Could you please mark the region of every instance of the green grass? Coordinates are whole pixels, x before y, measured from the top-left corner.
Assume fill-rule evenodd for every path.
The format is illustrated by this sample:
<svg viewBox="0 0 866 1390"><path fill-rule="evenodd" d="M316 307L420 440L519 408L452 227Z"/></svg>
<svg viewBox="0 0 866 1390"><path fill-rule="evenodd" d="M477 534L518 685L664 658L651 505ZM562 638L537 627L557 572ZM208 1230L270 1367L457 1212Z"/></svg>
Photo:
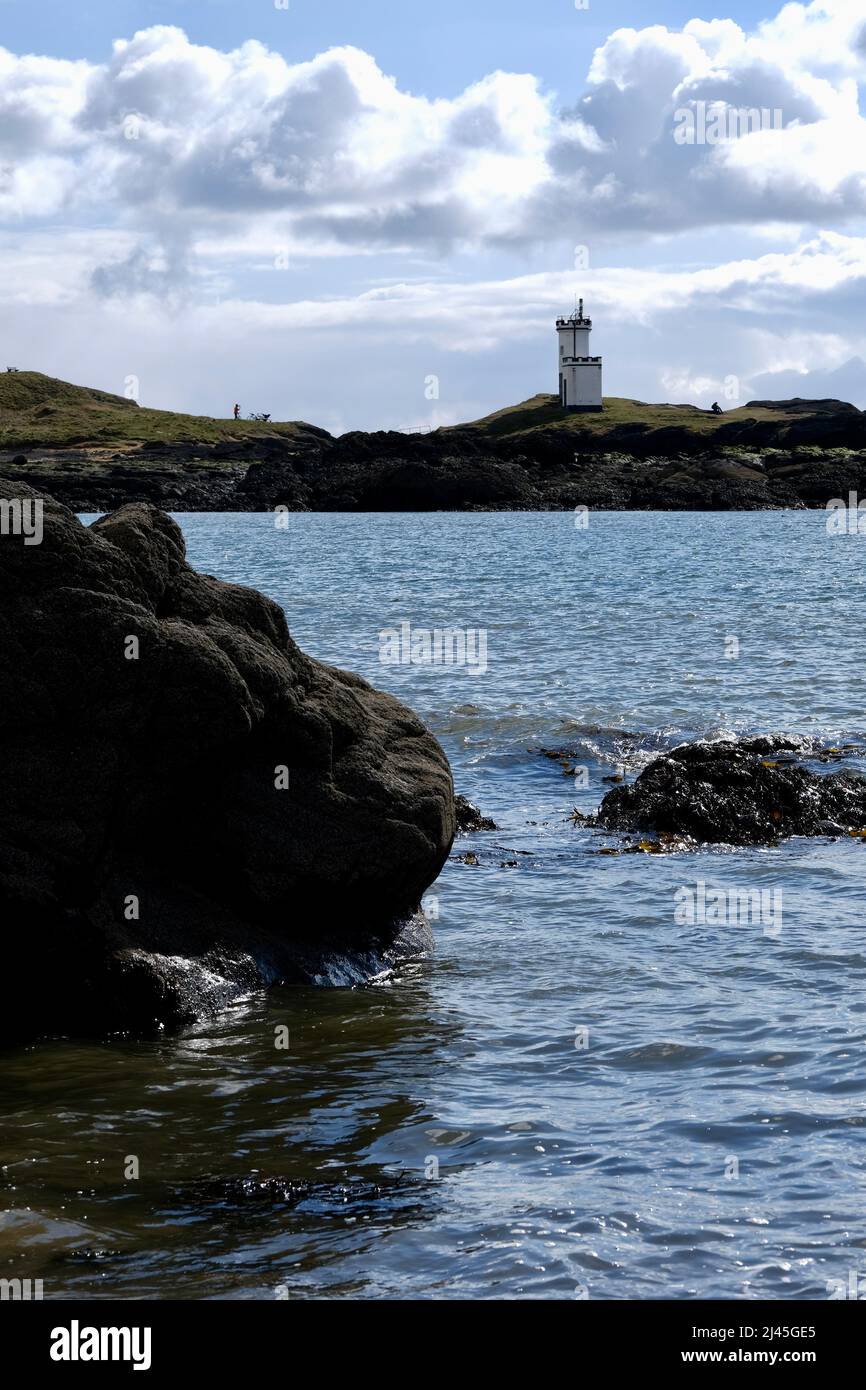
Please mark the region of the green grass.
<svg viewBox="0 0 866 1390"><path fill-rule="evenodd" d="M290 439L314 428L301 422L260 422L206 417L140 407L132 400L95 389L78 386L32 371L0 372L0 449L44 447L129 445L154 441L215 443L227 441Z"/></svg>
<svg viewBox="0 0 866 1390"><path fill-rule="evenodd" d="M160 442L213 444L230 441L287 441L307 434L327 438L327 433L303 422L260 422L206 417L141 407L124 397L58 380L35 371L0 372L0 448L6 452L71 447L111 449L114 445L130 453L135 445ZM749 420L791 423L791 407L741 407L716 415L691 405L650 404L623 398L605 398L602 412L584 414L562 410L556 395L539 394L517 405L503 409L466 425L442 428L435 433L446 436L453 430L474 430L493 437L516 436L552 429L603 438L616 428L631 427L645 431L674 427L698 434L711 434L723 423ZM803 403L807 414L811 403Z"/></svg>
<svg viewBox="0 0 866 1390"><path fill-rule="evenodd" d="M518 435L541 429L549 429L605 435L613 428L627 426L643 426L650 430L672 427L689 430L697 434L714 432L720 424L746 420L790 422L790 413L783 408L741 407L717 415L692 405L651 404L624 398L605 397L602 412L583 413L564 410L555 395L539 394L517 405L500 410L460 428L470 428L492 436Z"/></svg>

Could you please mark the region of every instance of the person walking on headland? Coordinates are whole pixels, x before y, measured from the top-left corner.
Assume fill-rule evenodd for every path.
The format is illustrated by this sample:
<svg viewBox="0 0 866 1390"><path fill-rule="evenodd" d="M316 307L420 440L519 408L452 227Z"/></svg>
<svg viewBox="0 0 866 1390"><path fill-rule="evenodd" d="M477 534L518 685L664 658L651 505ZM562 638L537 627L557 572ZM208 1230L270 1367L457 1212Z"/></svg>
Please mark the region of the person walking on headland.
<svg viewBox="0 0 866 1390"><path fill-rule="evenodd" d="M235 420L239 419L240 413L240 408L239 404L235 403L233 409L233 415Z"/></svg>

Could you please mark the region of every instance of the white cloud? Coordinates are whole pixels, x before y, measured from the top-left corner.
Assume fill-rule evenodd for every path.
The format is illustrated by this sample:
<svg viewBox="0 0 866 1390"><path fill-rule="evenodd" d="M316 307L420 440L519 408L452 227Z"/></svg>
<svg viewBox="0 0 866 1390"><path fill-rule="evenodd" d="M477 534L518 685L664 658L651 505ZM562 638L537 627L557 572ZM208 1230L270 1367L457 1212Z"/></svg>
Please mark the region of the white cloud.
<svg viewBox="0 0 866 1390"><path fill-rule="evenodd" d="M581 93L551 94L531 75L495 71L449 100L414 96L357 47L340 47L294 64L255 41L228 52L192 43L179 28L158 25L119 42L101 64L0 53L0 295L16 359L113 389L116 361L148 382L149 403L218 411L236 374L252 406L312 418L330 426L418 423L424 396L397 405L404 368L421 382L440 354L458 363L467 387L440 402L443 418L458 419L550 386L550 319L571 301L577 277L590 301L608 361L607 389L623 394L704 396L729 376L836 371L865 350L860 327L866 287L866 136L857 83L866 80L866 17L861 0L788 4L749 31L728 18L614 31L597 49ZM700 103L782 109L784 126L713 146L680 146L673 138L676 112ZM640 265L537 271L538 264L564 265L576 243L589 245L593 266L638 237ZM333 342L349 326L354 354L337 401L333 389ZM679 263L647 265L658 237L683 248ZM305 274L267 279L281 258ZM534 273L502 275L523 257ZM283 383L287 376L307 393L299 400ZM326 257L336 269L326 289L322 266ZM698 257L714 236L710 265Z"/></svg>
<svg viewBox="0 0 866 1390"><path fill-rule="evenodd" d="M141 252L100 277L103 292L139 287L158 240L170 269L152 281L158 291L189 272L187 251L194 240L225 241L227 249L251 238L304 249L417 251L542 244L611 232L675 232L694 225L839 222L866 214L866 124L860 114L857 79L866 76L866 23L859 0L815 0L811 5L789 4L749 34L731 20L692 20L678 33L659 25L615 31L595 52L582 98L568 111L531 76L494 72L453 99L432 100L406 92L358 48L342 47L294 64L252 40L229 53L192 43L180 28L158 25L117 43L106 63L92 64L0 53L0 215L8 219L62 217L133 227L144 236ZM699 102L782 110L785 126L710 147L676 145L675 112Z"/></svg>
<svg viewBox="0 0 866 1390"><path fill-rule="evenodd" d="M643 329L659 334L702 315L715 315L751 338L751 352L767 370L804 366L817 355L825 366L837 365L850 354L851 335L834 331L833 322L860 324L860 303L866 296L866 238L825 232L791 249L694 268L608 267L580 273L589 306L604 331ZM463 280L432 277L379 284L359 292L268 302L248 297L229 297L182 305L182 317L204 334L239 340L246 334L339 333L345 329L399 343L428 343L443 351L471 355L549 334L552 319L571 298L576 275L570 267L502 279ZM0 238L0 297L7 302L76 304L87 296L88 267L94 252L87 233L71 232L61 241L45 234L35 242L19 234ZM139 268L135 321L168 324L180 308L171 302L147 302L147 273L166 274L169 267L159 261ZM108 247L122 264L134 263L137 252L133 240L102 232L99 239L103 255ZM32 274L50 247L56 252L53 278L39 281ZM782 356L775 350L780 335L763 326L780 312L787 319ZM127 312L119 306L117 322L125 322Z"/></svg>

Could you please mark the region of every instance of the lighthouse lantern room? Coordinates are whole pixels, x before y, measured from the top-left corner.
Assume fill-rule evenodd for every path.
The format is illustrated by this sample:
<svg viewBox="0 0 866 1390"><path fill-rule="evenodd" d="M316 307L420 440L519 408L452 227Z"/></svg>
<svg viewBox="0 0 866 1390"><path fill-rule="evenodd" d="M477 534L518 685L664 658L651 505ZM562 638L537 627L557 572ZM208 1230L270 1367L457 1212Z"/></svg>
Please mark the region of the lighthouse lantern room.
<svg viewBox="0 0 866 1390"><path fill-rule="evenodd" d="M560 404L566 409L587 412L603 410L602 379L602 357L589 355L589 340L593 321L584 315L584 304L582 298L571 317L557 319L559 387Z"/></svg>

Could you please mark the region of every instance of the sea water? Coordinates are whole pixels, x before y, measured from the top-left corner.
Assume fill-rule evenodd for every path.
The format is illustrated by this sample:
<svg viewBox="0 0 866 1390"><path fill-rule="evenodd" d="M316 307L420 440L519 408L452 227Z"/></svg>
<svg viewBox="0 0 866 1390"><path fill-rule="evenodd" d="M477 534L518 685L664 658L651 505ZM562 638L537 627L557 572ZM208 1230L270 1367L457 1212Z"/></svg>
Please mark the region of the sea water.
<svg viewBox="0 0 866 1390"><path fill-rule="evenodd" d="M436 953L364 988L287 991L240 1001L219 1019L155 1041L49 1042L6 1052L0 1080L0 1274L43 1279L44 1296L240 1298L368 1297L828 1299L866 1286L866 843L795 839L775 848L622 854L623 838L582 829L572 812L594 808L616 778L631 779L656 753L691 738L789 730L834 747L864 744L865 536L828 534L823 512L732 514L593 514L577 527L571 514L261 515L180 515L195 567L268 593L284 607L293 636L310 655L356 671L416 709L448 752L457 788L497 822L497 831L463 836L425 902L435 925ZM484 632L486 662L387 659L406 623L412 632ZM680 912L684 894L706 901L772 903L772 913Z"/></svg>

